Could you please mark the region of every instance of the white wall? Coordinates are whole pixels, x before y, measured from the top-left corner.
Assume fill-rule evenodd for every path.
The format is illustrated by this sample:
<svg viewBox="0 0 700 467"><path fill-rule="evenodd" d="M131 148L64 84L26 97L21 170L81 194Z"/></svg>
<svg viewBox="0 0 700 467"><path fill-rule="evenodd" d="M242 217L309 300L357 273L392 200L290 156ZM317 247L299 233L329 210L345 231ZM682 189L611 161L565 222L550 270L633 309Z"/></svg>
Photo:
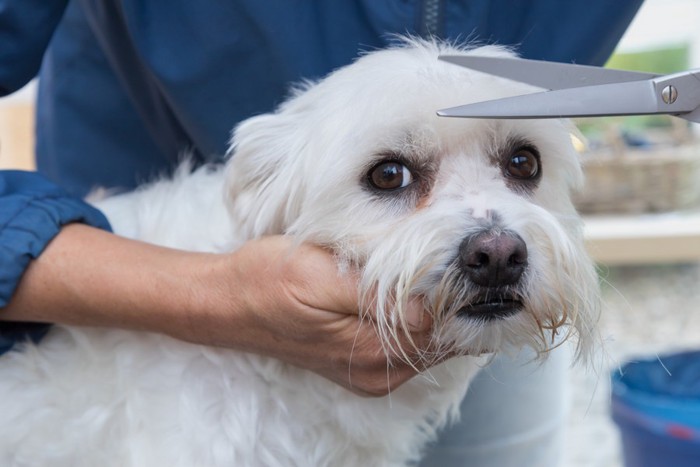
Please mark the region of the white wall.
<svg viewBox="0 0 700 467"><path fill-rule="evenodd" d="M700 68L700 0L646 0L618 46L618 50L624 52L631 52L662 47L668 45L687 43L691 44L690 57L690 68Z"/></svg>

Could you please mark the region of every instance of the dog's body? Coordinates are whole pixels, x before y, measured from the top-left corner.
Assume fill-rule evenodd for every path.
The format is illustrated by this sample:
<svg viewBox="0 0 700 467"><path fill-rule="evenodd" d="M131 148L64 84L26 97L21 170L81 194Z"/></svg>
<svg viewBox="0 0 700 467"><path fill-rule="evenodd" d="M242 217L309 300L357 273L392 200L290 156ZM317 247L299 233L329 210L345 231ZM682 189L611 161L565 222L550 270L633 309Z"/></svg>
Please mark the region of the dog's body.
<svg viewBox="0 0 700 467"><path fill-rule="evenodd" d="M434 111L447 106L526 92L528 88L436 61L438 53L466 53L442 44L414 42L403 47L371 54L298 93L275 113L252 118L236 129L231 160L225 169L182 170L171 180L159 182L138 191L98 202L118 234L168 246L198 251L229 252L255 236L284 233L334 249L340 262L361 265L363 289L378 294L379 333L388 343L392 334L403 332L401 314L409 296L422 296L434 319L434 340L444 352L472 353L529 345L544 354L551 347L550 332L565 325L576 331L584 348L591 336L596 312L597 282L583 247L579 222L568 196L582 176L564 123L556 121L495 122L438 119ZM113 330L56 327L39 346L29 345L0 359L0 465L129 465L401 465L418 458L424 445L456 412L458 405L484 357L459 357L430 369L430 377L417 377L392 392L390 398L360 398L317 375L268 358L184 343L159 335ZM495 262L505 249L507 263L494 268L482 265L484 254ZM484 48L467 53L503 54L498 48Z"/></svg>

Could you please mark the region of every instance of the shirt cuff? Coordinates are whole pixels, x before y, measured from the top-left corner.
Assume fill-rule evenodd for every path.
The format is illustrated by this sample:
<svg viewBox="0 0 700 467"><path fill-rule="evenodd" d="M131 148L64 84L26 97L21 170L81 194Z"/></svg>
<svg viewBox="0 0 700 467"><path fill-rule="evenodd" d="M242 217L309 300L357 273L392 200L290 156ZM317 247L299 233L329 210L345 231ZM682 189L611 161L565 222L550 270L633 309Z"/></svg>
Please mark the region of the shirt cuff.
<svg viewBox="0 0 700 467"><path fill-rule="evenodd" d="M25 183L8 191L8 183L4 185L5 190L0 189L0 309L8 304L31 260L38 257L49 243L59 232L63 226L70 223L79 222L105 230L112 231L107 219L99 210L80 199L70 196L61 189L35 174L17 174L19 179L32 177L31 188L26 188ZM48 331L49 325L41 323L22 323L0 322L0 353L11 348L15 342L29 338L37 342Z"/></svg>

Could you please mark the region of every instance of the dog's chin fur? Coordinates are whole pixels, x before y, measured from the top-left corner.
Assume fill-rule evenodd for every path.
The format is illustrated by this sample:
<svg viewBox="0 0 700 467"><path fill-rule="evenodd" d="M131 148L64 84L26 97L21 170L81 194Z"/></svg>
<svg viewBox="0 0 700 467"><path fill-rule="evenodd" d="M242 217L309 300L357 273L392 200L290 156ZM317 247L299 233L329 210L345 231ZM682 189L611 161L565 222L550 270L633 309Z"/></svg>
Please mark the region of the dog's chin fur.
<svg viewBox="0 0 700 467"><path fill-rule="evenodd" d="M598 308L598 280L583 247L581 226L568 194L582 182L581 170L570 141L571 127L564 121L492 121L437 118L436 109L524 93L535 89L437 61L438 54L507 55L508 51L495 47L467 49L440 43L409 40L395 48L368 54L319 82L306 84L275 112L241 122L233 135L230 160L223 169L182 167L174 177L131 193L95 202L105 211L118 234L178 248L214 252L232 251L250 238L283 233L333 249L340 265L359 265L363 271L361 300L376 309L377 330L392 358L401 358L409 349L396 348L395 337L407 330L404 313L409 297L420 297L433 317L435 353L423 356L427 361L452 352L473 355L450 360L395 390L389 398L363 399L309 372L263 357L186 344L163 336L123 331L56 327L39 347L29 344L2 357L0 368L0 465L92 466L97 465L400 465L419 458L422 448L456 413L469 381L484 360L478 354L531 346L542 358L565 337L575 333L581 358L588 357L594 340ZM517 233L528 246L528 266L519 282L508 287L507 296L517 297L520 309L497 320L462 313L484 293L484 288L470 282L459 266L459 246L469 235L495 230ZM410 169L413 182L403 188L382 191L371 183L370 170L383 161L397 161ZM524 144L540 153L540 173L536 180L513 179L504 169L514 148Z"/></svg>

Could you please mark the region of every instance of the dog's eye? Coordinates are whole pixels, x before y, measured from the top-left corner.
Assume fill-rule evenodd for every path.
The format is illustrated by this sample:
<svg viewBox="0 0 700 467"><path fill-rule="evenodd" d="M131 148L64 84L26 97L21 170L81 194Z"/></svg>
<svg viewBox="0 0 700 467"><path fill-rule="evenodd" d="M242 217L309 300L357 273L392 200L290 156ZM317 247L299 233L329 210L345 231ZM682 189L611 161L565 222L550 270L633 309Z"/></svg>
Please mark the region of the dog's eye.
<svg viewBox="0 0 700 467"><path fill-rule="evenodd" d="M387 161L379 164L372 168L368 174L368 178L371 184L376 188L383 190L392 190L407 187L413 180L413 176L408 168L402 163L395 161Z"/></svg>
<svg viewBox="0 0 700 467"><path fill-rule="evenodd" d="M513 152L508 161L506 167L507 174L512 177L520 179L534 179L539 173L540 169L539 162L539 158L536 151L530 148L524 147Z"/></svg>

